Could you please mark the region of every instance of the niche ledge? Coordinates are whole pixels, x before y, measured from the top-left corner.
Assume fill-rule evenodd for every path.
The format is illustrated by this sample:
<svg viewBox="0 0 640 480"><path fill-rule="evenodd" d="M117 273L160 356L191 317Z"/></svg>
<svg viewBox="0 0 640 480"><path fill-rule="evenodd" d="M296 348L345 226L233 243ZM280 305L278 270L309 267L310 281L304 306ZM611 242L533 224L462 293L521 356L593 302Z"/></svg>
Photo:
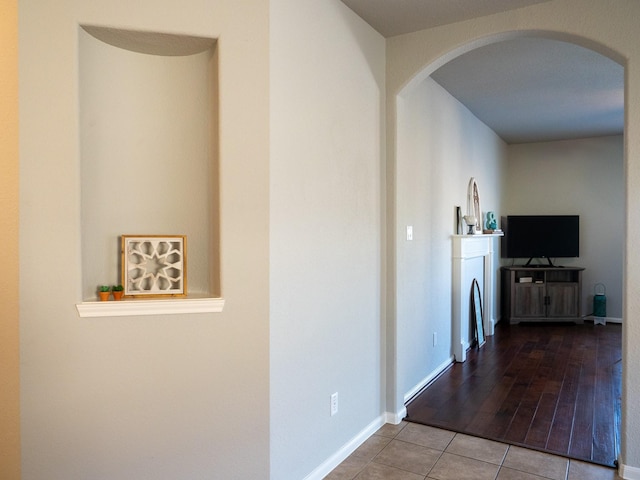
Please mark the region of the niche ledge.
<svg viewBox="0 0 640 480"><path fill-rule="evenodd" d="M132 299L124 299L120 301L87 301L75 305L80 317L115 317L149 315L184 314L199 313L219 313L223 310L225 299L217 297L198 297L188 298L152 299L148 300Z"/></svg>

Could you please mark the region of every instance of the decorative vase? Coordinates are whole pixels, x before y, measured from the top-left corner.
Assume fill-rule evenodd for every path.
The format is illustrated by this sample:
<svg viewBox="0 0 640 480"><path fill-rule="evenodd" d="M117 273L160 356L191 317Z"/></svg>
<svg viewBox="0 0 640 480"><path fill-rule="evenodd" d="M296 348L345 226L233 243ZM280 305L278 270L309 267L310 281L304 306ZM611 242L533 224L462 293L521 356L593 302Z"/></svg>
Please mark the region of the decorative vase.
<svg viewBox="0 0 640 480"><path fill-rule="evenodd" d="M475 234L477 218L473 215L465 215L463 218L468 227L468 232L466 234L471 235Z"/></svg>

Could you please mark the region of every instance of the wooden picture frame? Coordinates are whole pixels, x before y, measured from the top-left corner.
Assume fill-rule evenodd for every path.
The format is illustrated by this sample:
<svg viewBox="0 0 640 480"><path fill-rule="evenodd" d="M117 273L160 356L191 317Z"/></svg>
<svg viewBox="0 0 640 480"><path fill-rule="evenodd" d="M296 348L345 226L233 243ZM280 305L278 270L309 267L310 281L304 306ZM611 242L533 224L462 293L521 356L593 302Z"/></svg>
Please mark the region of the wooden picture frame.
<svg viewBox="0 0 640 480"><path fill-rule="evenodd" d="M483 318L482 297L478 281L475 278L472 282L471 293L471 314L472 318L475 342L478 349L483 346L486 340L484 331Z"/></svg>
<svg viewBox="0 0 640 480"><path fill-rule="evenodd" d="M124 289L124 297L174 297L187 296L187 239L185 235L121 235L121 276Z"/></svg>

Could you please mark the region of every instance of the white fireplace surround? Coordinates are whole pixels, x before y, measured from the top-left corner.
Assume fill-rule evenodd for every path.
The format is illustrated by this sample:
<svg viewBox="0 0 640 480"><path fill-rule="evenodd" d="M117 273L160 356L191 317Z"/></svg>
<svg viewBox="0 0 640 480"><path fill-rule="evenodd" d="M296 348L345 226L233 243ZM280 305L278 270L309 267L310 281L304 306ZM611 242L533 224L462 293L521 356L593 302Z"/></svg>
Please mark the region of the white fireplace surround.
<svg viewBox="0 0 640 480"><path fill-rule="evenodd" d="M466 358L466 352L470 345L470 291L476 267L478 259L483 259L482 288L483 322L485 335L493 335L496 323L495 312L496 297L494 263L494 246L497 238L503 234L477 234L475 235L454 235L452 252L453 262L453 297L452 320L452 351L457 362L464 362Z"/></svg>

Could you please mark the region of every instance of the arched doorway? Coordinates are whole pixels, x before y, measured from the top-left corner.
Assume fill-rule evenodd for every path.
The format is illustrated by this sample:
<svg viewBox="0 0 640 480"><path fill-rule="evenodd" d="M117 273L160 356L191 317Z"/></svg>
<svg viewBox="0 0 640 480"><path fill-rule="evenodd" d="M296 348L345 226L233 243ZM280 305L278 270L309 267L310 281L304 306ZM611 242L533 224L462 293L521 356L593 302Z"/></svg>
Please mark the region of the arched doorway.
<svg viewBox="0 0 640 480"><path fill-rule="evenodd" d="M391 368L388 383L395 392L388 391L388 397L393 403L394 411L401 412L407 385L410 377L407 357L415 353L415 348L409 348L405 356L402 352L413 326L405 315L407 308L402 299L403 291L411 281L401 278L404 273L402 262L408 258L398 235L406 221L405 213L399 205L402 201L401 197L406 191L402 176L402 164L405 146L402 137L410 119L403 110L408 94L420 83L429 77L431 73L451 59L474 48L522 35L534 35L571 41L605 54L624 65L626 61L620 53L586 35L582 36L555 31L546 33L538 29L500 32L479 36L477 31L470 35L466 32L455 32L449 42L440 42L436 48L425 47L425 39L414 38L402 45L394 45L388 52L391 58L388 69L400 71L388 87L388 159L392 173L389 187L390 197L390 235L388 239L390 256L389 281L393 297L387 301L391 308L387 357L395 360L395 366ZM625 139L625 163L629 162L629 142ZM424 255L437 255L438 247L429 247ZM444 283L437 269L431 269L430 274L436 273L435 277ZM627 292L630 279L627 277L624 283ZM432 366L436 368L442 364L436 360ZM628 235L625 239L625 245L630 244ZM434 182L432 187L437 188L439 182ZM446 52L444 45L452 47ZM628 318L628 311L625 307L625 317ZM461 39L468 39L461 46ZM623 436L623 458L625 440ZM447 240L440 239L441 245ZM459 183L465 183L462 177Z"/></svg>

